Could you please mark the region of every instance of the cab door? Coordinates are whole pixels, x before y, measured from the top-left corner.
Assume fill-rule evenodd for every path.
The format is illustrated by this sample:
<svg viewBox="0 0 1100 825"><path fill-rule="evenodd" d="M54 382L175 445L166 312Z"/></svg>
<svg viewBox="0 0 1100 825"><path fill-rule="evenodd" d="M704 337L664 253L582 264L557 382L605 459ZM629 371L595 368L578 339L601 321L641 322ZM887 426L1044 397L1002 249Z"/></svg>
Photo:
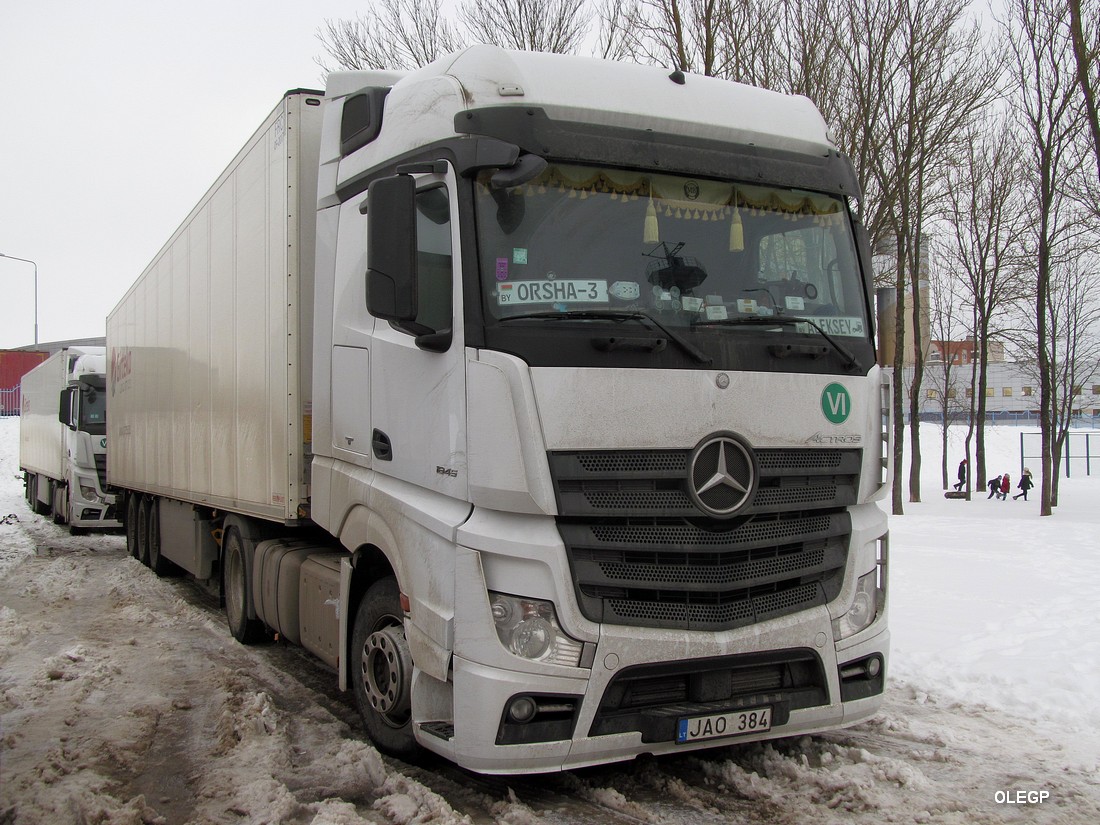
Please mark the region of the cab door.
<svg viewBox="0 0 1100 825"><path fill-rule="evenodd" d="M413 175L415 194L415 267L417 287L415 318L408 321L377 320L373 334L370 371L371 465L374 472L467 502L466 386L456 177L448 164L438 162L428 165L433 171ZM382 222L368 233L368 243L387 243L392 234L387 228L386 215L379 216ZM373 195L366 204L366 218L371 221Z"/></svg>

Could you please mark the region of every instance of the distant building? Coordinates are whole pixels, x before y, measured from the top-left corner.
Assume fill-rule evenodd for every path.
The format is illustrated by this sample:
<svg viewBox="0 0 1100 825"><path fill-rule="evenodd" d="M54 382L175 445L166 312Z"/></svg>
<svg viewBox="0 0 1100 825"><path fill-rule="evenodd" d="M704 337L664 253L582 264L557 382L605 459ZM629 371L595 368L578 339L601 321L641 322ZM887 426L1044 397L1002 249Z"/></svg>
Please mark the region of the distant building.
<svg viewBox="0 0 1100 825"><path fill-rule="evenodd" d="M933 364L946 362L955 365L962 366L971 364L977 361L977 348L975 342L971 340L959 341L934 341L930 341L930 350L926 363ZM988 344L987 363L1003 363L1005 359L1005 352L1003 343L991 340Z"/></svg>

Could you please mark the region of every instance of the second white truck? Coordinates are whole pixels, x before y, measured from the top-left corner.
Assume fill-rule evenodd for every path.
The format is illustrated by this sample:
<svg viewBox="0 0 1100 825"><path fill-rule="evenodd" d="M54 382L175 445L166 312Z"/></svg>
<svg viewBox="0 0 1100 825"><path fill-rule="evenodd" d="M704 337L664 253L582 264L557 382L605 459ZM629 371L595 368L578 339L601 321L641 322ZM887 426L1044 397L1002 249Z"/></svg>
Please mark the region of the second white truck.
<svg viewBox="0 0 1100 825"><path fill-rule="evenodd" d="M811 102L709 78L597 60L474 47L411 73L333 73L324 92L288 92L108 318L111 483L123 488L130 550L158 570L174 563L222 592L231 633L243 642L274 635L310 649L356 697L368 734L381 750L401 757L426 748L473 770L492 773L548 771L822 730L867 719L881 704L888 660L887 518L874 502L887 491L888 380L875 364L869 249L853 211L860 187Z"/></svg>
<svg viewBox="0 0 1100 825"><path fill-rule="evenodd" d="M37 513L52 516L57 523L67 524L72 533L121 527L115 507L115 495L107 490L106 360L104 347L67 347L56 353L23 376L21 383L21 409L19 467L23 471L27 503Z"/></svg>

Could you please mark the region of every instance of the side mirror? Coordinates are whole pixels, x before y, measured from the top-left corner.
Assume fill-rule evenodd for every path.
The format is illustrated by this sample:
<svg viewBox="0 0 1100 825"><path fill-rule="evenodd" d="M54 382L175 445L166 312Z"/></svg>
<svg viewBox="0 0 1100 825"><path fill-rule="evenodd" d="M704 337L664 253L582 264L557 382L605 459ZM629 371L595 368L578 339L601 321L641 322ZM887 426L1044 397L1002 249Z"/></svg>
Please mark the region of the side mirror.
<svg viewBox="0 0 1100 825"><path fill-rule="evenodd" d="M401 324L415 320L418 308L416 213L415 208L416 183L411 175L402 174L373 181L368 188L367 212L368 218L368 239L367 307L372 316Z"/></svg>
<svg viewBox="0 0 1100 825"><path fill-rule="evenodd" d="M73 402L77 389L74 387L70 387L61 391L59 399L59 406L58 419L62 424L71 429L75 429L73 410Z"/></svg>

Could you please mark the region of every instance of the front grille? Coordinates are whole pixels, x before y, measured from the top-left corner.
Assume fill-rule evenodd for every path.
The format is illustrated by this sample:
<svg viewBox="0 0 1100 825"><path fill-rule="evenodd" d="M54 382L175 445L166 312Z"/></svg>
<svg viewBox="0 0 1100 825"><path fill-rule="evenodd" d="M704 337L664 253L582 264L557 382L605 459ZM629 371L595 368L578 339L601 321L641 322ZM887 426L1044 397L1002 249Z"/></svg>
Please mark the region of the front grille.
<svg viewBox="0 0 1100 825"><path fill-rule="evenodd" d="M827 704L827 693L824 671L819 658L810 650L798 649L665 664L646 665L625 669L613 678L605 692L590 729L592 736L636 731L641 733L643 742L673 741L679 718L768 706L773 709L772 726L776 727L788 723L790 711Z"/></svg>
<svg viewBox="0 0 1100 825"><path fill-rule="evenodd" d="M107 486L107 453L100 453L94 455L96 470L101 490L106 490Z"/></svg>
<svg viewBox="0 0 1100 825"><path fill-rule="evenodd" d="M760 481L755 496L733 519L709 519L692 501L686 485L690 451L615 451L551 453L549 458L559 504L559 528L568 552L578 601L585 616L595 621L638 626L709 630L731 629L824 604L839 594L852 524L845 508L856 501L861 457L860 450L768 449L755 452Z"/></svg>

